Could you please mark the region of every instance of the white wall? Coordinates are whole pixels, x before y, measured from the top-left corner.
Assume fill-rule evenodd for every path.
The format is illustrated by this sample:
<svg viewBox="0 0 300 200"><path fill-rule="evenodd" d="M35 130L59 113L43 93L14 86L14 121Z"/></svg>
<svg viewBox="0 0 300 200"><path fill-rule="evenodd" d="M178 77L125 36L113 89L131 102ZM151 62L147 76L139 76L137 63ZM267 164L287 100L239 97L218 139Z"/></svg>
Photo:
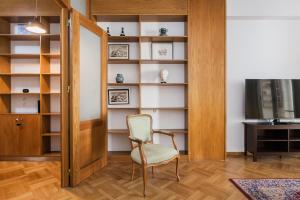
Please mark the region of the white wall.
<svg viewBox="0 0 300 200"><path fill-rule="evenodd" d="M71 0L70 3L71 3L71 7L75 9L83 15L85 16L86 14L86 0Z"/></svg>
<svg viewBox="0 0 300 200"><path fill-rule="evenodd" d="M241 122L244 120L244 80L248 78L294 78L300 79L300 0L227 0L227 152L241 152L244 148L243 126Z"/></svg>

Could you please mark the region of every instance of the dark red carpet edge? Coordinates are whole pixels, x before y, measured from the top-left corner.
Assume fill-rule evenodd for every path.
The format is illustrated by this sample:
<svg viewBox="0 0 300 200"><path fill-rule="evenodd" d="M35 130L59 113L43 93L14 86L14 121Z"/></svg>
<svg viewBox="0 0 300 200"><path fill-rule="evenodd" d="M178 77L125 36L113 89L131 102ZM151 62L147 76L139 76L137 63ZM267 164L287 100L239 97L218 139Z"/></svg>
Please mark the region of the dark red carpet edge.
<svg viewBox="0 0 300 200"><path fill-rule="evenodd" d="M250 200L256 200L245 191L244 190L244 189L240 187L238 183L235 182L235 179L229 178L231 179L229 179L231 183L234 183L232 184L236 186L236 188L238 188L240 192L241 192ZM238 179L237 177L236 179Z"/></svg>

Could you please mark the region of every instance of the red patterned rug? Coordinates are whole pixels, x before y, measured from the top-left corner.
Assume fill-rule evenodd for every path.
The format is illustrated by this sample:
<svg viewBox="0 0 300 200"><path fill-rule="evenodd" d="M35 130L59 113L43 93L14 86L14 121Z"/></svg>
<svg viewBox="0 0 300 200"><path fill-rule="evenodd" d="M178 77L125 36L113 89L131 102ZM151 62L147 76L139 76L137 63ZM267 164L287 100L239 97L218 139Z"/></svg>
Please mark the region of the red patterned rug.
<svg viewBox="0 0 300 200"><path fill-rule="evenodd" d="M230 179L231 182L248 198L252 200L300 200L300 179Z"/></svg>

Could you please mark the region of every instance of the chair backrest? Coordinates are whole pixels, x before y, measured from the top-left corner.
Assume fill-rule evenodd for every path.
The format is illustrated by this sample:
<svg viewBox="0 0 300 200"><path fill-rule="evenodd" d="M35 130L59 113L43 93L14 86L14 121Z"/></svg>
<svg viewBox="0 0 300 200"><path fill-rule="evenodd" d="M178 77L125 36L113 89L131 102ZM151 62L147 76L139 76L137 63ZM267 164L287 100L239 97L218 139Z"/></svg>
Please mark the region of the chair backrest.
<svg viewBox="0 0 300 200"><path fill-rule="evenodd" d="M147 142L152 141L152 119L151 115L144 114L140 114L138 115L128 115L127 118L127 126L129 130L130 136L141 140L144 142Z"/></svg>

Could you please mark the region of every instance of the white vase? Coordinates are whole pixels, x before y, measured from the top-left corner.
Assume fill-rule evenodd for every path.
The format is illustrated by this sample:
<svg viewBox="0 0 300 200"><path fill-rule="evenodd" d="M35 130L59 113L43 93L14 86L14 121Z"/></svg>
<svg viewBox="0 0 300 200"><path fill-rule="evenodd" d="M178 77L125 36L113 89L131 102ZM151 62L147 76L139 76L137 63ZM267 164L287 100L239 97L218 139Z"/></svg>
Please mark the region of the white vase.
<svg viewBox="0 0 300 200"><path fill-rule="evenodd" d="M168 70L164 69L162 69L160 73L161 83L166 83L167 82L168 74L169 74Z"/></svg>

